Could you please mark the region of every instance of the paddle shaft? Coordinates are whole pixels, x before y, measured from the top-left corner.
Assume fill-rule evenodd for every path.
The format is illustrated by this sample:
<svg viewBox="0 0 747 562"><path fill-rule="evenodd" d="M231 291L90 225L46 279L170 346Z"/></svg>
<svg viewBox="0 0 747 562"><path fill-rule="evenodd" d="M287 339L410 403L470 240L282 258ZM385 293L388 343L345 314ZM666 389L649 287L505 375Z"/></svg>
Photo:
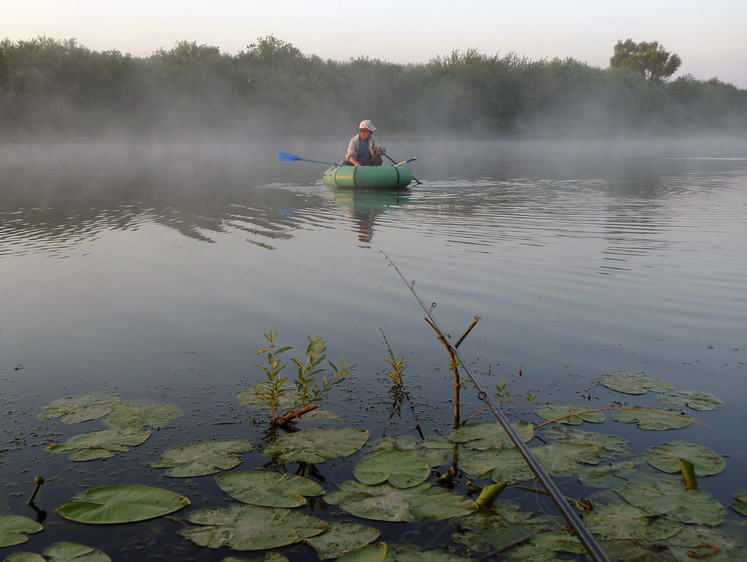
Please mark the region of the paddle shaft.
<svg viewBox="0 0 747 562"><path fill-rule="evenodd" d="M384 152L383 154L394 164L396 165L398 163L393 159L389 156L389 155ZM423 184L414 176L412 176L412 178L418 185Z"/></svg>

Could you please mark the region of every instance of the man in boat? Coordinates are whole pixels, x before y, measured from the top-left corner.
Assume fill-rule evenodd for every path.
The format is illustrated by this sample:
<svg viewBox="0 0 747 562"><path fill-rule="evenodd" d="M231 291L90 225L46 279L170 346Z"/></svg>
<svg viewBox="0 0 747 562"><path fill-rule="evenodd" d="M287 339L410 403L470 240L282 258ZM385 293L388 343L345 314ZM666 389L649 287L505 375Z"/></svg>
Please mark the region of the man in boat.
<svg viewBox="0 0 747 562"><path fill-rule="evenodd" d="M345 164L357 166L380 166L382 163L382 156L386 151L371 134L376 130L370 120L363 120L359 126L359 133L354 137L350 141L346 156Z"/></svg>

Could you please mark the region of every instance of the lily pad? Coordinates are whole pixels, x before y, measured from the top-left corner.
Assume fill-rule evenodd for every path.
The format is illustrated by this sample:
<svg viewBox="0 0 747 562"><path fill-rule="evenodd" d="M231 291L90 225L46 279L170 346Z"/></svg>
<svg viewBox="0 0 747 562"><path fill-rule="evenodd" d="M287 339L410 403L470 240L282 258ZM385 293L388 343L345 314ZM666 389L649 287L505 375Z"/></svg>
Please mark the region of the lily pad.
<svg viewBox="0 0 747 562"><path fill-rule="evenodd" d="M730 506L739 513L747 517L747 494L738 494L734 496L737 501L733 502Z"/></svg>
<svg viewBox="0 0 747 562"><path fill-rule="evenodd" d="M617 491L627 502L654 515L663 515L668 518L685 523L690 523L714 526L724 521L725 513L724 507L706 493L698 490L685 490L678 482L666 481L657 481L654 485L647 485L634 482L629 482Z"/></svg>
<svg viewBox="0 0 747 562"><path fill-rule="evenodd" d="M137 406L128 402L122 402L115 404L111 415L104 420L109 424L121 428L151 428L155 429L163 427L169 424L172 419L182 416L183 414L182 410L174 404L167 404L159 402L151 403L141 406Z"/></svg>
<svg viewBox="0 0 747 562"><path fill-rule="evenodd" d="M52 545L44 551L44 555L48 557L51 562L66 562L70 561L81 562L109 562L111 559L101 551L83 545L67 542L60 542Z"/></svg>
<svg viewBox="0 0 747 562"><path fill-rule="evenodd" d="M726 464L721 457L706 447L683 441L668 441L660 445L649 448L645 454L645 458L651 466L667 473L680 473L679 459L687 460L693 464L696 476L700 477L717 474L724 470Z"/></svg>
<svg viewBox="0 0 747 562"><path fill-rule="evenodd" d="M0 515L0 547L10 546L25 543L28 539L25 534L32 534L41 531L43 527L38 522L26 517L15 515Z"/></svg>
<svg viewBox="0 0 747 562"><path fill-rule="evenodd" d="M459 530L451 536L455 543L463 545L473 552L485 552L495 550L501 551L507 546L520 543L523 539L527 539L539 531L536 527L523 523L509 522L502 516L502 510L497 510L501 515L494 515L486 516L482 513L472 514L453 521Z"/></svg>
<svg viewBox="0 0 747 562"><path fill-rule="evenodd" d="M345 554L338 559L338 562L384 562L387 560L388 548L387 543L381 542L374 545L367 545Z"/></svg>
<svg viewBox="0 0 747 562"><path fill-rule="evenodd" d="M66 453L72 453L70 459L74 461L88 461L112 457L116 454L129 451L129 447L133 447L142 444L150 435L150 431L143 429L115 429L111 430L105 430L74 436L61 445L50 445L49 450L53 453L59 454Z"/></svg>
<svg viewBox="0 0 747 562"><path fill-rule="evenodd" d="M287 509L262 507L250 505L234 505L227 508L208 508L189 514L186 519L197 526L180 530L179 534L201 546L212 548L226 547L243 551L277 548L299 542L320 534L330 527L327 523L315 517Z"/></svg>
<svg viewBox="0 0 747 562"><path fill-rule="evenodd" d="M326 532L306 540L316 551L320 559L324 560L339 557L347 553L367 545L377 539L380 534L379 530L371 527L347 522L332 522Z"/></svg>
<svg viewBox="0 0 747 562"><path fill-rule="evenodd" d="M243 440L219 440L193 443L187 444L169 449L163 453L159 461L150 465L153 468L169 468L166 475L172 477L192 477L213 474L223 470L227 470L236 466L242 462L241 454L252 449L251 443Z"/></svg>
<svg viewBox="0 0 747 562"><path fill-rule="evenodd" d="M636 463L631 461L626 461L618 464L611 464L601 467L590 466L579 471L578 475L580 482L587 486L598 488L613 488L623 484L630 479L637 467Z"/></svg>
<svg viewBox="0 0 747 562"><path fill-rule="evenodd" d="M69 424L78 423L100 418L109 414L120 400L116 394L98 394L86 392L81 394L52 401L49 405L45 406L38 419L46 419L61 418L62 423Z"/></svg>
<svg viewBox="0 0 747 562"><path fill-rule="evenodd" d="M661 402L676 406L686 406L699 411L703 411L712 410L724 405L723 401L710 394L696 391L672 391L660 395L657 399Z"/></svg>
<svg viewBox="0 0 747 562"><path fill-rule="evenodd" d="M604 539L613 540L638 540L647 543L660 542L677 534L683 527L683 523L663 518L654 519L648 512L629 504L623 503L615 503L607 505L598 505L588 514L584 518L584 524L590 532Z"/></svg>
<svg viewBox="0 0 747 562"><path fill-rule="evenodd" d="M454 443L460 443L473 449L483 450L491 448L512 447L514 446L513 442L499 422L483 422L481 423L469 424L453 430L446 437L447 441ZM511 425L519 436L522 441L526 443L532 439L534 435L534 429L532 425L526 422L522 421L511 423Z"/></svg>
<svg viewBox="0 0 747 562"><path fill-rule="evenodd" d="M397 545L392 545L388 547L386 560L400 562L459 562L473 559L459 556L439 551L431 550L418 550L414 548ZM346 560L341 562L347 562Z"/></svg>
<svg viewBox="0 0 747 562"><path fill-rule="evenodd" d="M439 487L432 487L427 482L411 488L402 489L393 487L388 483L370 486L353 481L338 482L339 490L326 495L327 503L338 506L347 513L367 519L386 521L422 521L428 519L440 520L466 515L477 510L475 502Z"/></svg>
<svg viewBox="0 0 747 562"><path fill-rule="evenodd" d="M688 525L677 535L668 541L669 549L678 561L689 561L700 559L718 562L735 560L747 560L747 550L738 538L742 534L727 534L717 529L703 526L692 526Z"/></svg>
<svg viewBox="0 0 747 562"><path fill-rule="evenodd" d="M556 476L576 474L579 470L581 465L596 465L600 462L599 449L596 445L589 443L557 442L545 446L533 447L531 451L544 470L552 476Z"/></svg>
<svg viewBox="0 0 747 562"><path fill-rule="evenodd" d="M163 489L138 485L115 485L93 488L73 497L70 502L57 509L58 513L65 518L78 522L92 524L111 524L124 523L147 520L172 513L190 504L188 499L176 493Z"/></svg>
<svg viewBox="0 0 747 562"><path fill-rule="evenodd" d="M253 471L255 472L232 472L220 474L216 478L219 487L230 496L242 502L260 506L289 508L302 506L307 503L305 496L319 496L324 494L324 490L317 482L298 475Z"/></svg>
<svg viewBox="0 0 747 562"><path fill-rule="evenodd" d="M585 548L578 538L567 533L555 531L543 532L532 536L531 543L541 549L550 550L556 552L566 552L570 553L581 554L586 552Z"/></svg>
<svg viewBox="0 0 747 562"><path fill-rule="evenodd" d="M414 437L406 435L407 436L387 437L381 438L371 443L371 447L375 452L374 454L396 449L411 451L426 462L431 467L437 467L451 462L455 451L455 444L451 443L441 436L431 435L422 440Z"/></svg>
<svg viewBox="0 0 747 562"><path fill-rule="evenodd" d="M660 393L673 390L673 386L669 382L659 379L655 379L643 373L634 373L622 372L607 373L603 374L598 377L598 382L610 389L623 393L636 395L643 394L649 390Z"/></svg>
<svg viewBox="0 0 747 562"><path fill-rule="evenodd" d="M654 407L645 409L629 409L616 411L613 416L614 421L625 423L635 423L640 429L656 431L682 428L688 425L693 421L689 418L685 418L683 410L670 410Z"/></svg>
<svg viewBox="0 0 747 562"><path fill-rule="evenodd" d="M42 556L34 553L24 552L16 552L3 559L3 562L46 562L46 559Z"/></svg>
<svg viewBox="0 0 747 562"><path fill-rule="evenodd" d="M348 456L359 450L368 439L370 433L366 430L357 428L332 428L328 429L316 429L287 434L280 437L268 445L261 454L276 456L279 463L297 462L321 463L328 459Z"/></svg>
<svg viewBox="0 0 747 562"><path fill-rule="evenodd" d="M630 452L629 441L614 435L608 435L592 432L556 426L545 431L544 436L555 441L570 443L589 443L598 447L601 456L611 458L621 454L626 454Z"/></svg>
<svg viewBox="0 0 747 562"><path fill-rule="evenodd" d="M356 479L365 484L374 485L382 483L388 480L393 486L400 488L407 488L415 486L425 481L430 474L430 468L426 462L412 452L395 449L364 458L355 466L354 473Z"/></svg>
<svg viewBox="0 0 747 562"><path fill-rule="evenodd" d="M541 417L546 420L552 420L558 423L570 425L579 425L584 422L597 423L603 423L605 419L604 413L597 411L592 411L593 409L586 406L574 404L559 404L549 403L535 410L535 412Z"/></svg>

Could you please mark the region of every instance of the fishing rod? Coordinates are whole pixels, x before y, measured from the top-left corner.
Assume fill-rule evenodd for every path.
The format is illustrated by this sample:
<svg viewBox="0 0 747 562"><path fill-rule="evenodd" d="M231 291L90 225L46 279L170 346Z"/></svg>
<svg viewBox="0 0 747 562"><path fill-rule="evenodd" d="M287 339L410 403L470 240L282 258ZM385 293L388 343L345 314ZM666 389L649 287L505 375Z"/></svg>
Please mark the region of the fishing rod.
<svg viewBox="0 0 747 562"><path fill-rule="evenodd" d="M478 391L478 398L486 404L516 447L535 476L545 489L555 505L594 561L606 562L608 559L595 540L585 527L578 516L570 507L555 484L541 466L500 409L484 390L476 375L461 357L456 347L450 343L447 335L441 328L432 313L437 303L433 303L428 309L415 290L415 280L409 282L387 254L381 251L385 258L400 276L424 311L428 320L453 354Z"/></svg>

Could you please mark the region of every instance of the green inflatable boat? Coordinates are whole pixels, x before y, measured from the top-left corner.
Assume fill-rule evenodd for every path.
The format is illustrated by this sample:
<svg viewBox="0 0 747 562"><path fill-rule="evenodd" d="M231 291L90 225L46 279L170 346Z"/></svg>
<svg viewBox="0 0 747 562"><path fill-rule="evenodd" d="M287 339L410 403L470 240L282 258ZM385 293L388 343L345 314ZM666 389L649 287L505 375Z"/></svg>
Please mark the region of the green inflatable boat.
<svg viewBox="0 0 747 562"><path fill-rule="evenodd" d="M393 166L334 166L327 169L323 176L324 184L330 187L342 187L379 188L388 189L405 188L412 182L413 178L410 169L403 165Z"/></svg>

